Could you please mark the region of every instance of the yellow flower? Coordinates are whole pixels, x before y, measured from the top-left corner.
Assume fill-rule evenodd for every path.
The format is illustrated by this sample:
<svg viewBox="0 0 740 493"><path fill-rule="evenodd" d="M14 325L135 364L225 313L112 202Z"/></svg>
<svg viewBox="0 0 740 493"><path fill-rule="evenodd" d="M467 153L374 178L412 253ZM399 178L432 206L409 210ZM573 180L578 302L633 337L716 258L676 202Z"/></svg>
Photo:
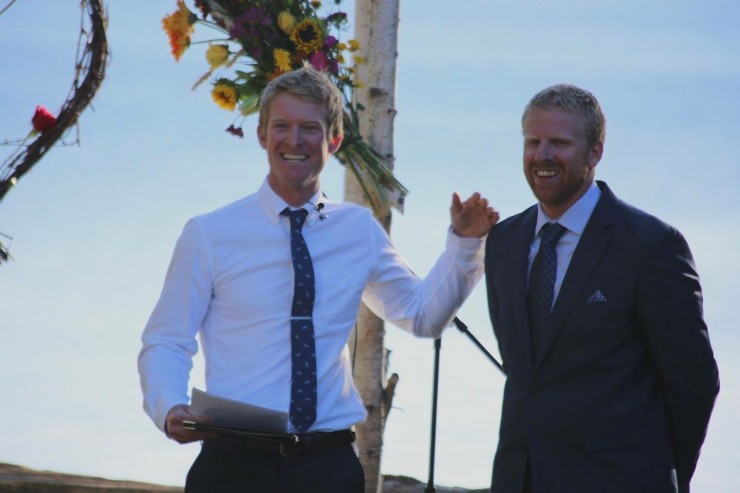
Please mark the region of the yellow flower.
<svg viewBox="0 0 740 493"><path fill-rule="evenodd" d="M210 45L206 52L206 59L210 66L212 71L225 63L230 53L227 45Z"/></svg>
<svg viewBox="0 0 740 493"><path fill-rule="evenodd" d="M178 10L173 13L166 16L162 19L162 27L169 37L171 51L177 62L190 44L190 36L194 30L193 25L198 19L194 13L190 12L185 4L184 0L178 0L177 4Z"/></svg>
<svg viewBox="0 0 740 493"><path fill-rule="evenodd" d="M220 107L229 111L233 111L236 107L238 99L238 92L232 83L226 79L221 79L216 82L211 94L214 101Z"/></svg>
<svg viewBox="0 0 740 493"><path fill-rule="evenodd" d="M352 39L348 41L349 49L349 51L353 52L359 50L360 48L360 43L356 40Z"/></svg>
<svg viewBox="0 0 740 493"><path fill-rule="evenodd" d="M275 62L275 66L279 71L284 73L292 70L290 53L286 50L278 48L273 50L273 55Z"/></svg>
<svg viewBox="0 0 740 493"><path fill-rule="evenodd" d="M338 50L343 51L347 49L347 45L345 43L342 42L338 43L337 46L336 46Z"/></svg>
<svg viewBox="0 0 740 493"><path fill-rule="evenodd" d="M354 55L353 58L355 63L361 65L365 63L365 60L363 56L358 55Z"/></svg>
<svg viewBox="0 0 740 493"><path fill-rule="evenodd" d="M281 11L278 16L278 25L282 31L289 35L293 32L296 23L296 19L287 11Z"/></svg>
<svg viewBox="0 0 740 493"><path fill-rule="evenodd" d="M322 32L316 24L314 20L310 19L305 19L296 25L290 37L298 50L308 54L310 54L320 49L323 43Z"/></svg>
<svg viewBox="0 0 740 493"><path fill-rule="evenodd" d="M336 60L339 64L343 64L345 63L345 59L343 55L339 54L337 54L335 58L336 58Z"/></svg>
<svg viewBox="0 0 740 493"><path fill-rule="evenodd" d="M318 9L321 5L321 1L319 0L312 0L310 3L313 8Z"/></svg>

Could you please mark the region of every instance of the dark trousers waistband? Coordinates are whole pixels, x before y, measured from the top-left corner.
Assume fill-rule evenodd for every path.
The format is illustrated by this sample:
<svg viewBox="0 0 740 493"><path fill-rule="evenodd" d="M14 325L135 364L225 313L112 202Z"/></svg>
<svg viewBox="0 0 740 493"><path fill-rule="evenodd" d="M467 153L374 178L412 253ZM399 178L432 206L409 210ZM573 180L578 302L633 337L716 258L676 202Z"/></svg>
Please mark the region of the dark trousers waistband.
<svg viewBox="0 0 740 493"><path fill-rule="evenodd" d="M348 429L329 432L317 432L305 434L295 435L295 441L290 443L272 440L268 438L244 437L221 435L216 439L210 441L232 443L248 449L272 453L287 457L308 455L345 446L349 445L355 441L355 433Z"/></svg>

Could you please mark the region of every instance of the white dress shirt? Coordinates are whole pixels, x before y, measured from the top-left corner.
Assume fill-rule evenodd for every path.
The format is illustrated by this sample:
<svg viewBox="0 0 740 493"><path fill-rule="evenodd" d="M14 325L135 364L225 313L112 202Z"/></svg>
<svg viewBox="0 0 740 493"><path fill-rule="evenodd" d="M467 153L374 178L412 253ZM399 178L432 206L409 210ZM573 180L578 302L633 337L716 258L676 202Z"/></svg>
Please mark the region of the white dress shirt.
<svg viewBox="0 0 740 493"><path fill-rule="evenodd" d="M566 228L556 247L557 263L556 275L552 303L555 303L568 267L577 246L594 209L601 195L601 191L594 180L584 195L575 203L559 218L549 218L542 209L541 205L538 205L538 213L533 240L530 246L527 281L529 284L529 274L535 257L538 251L541 239L541 231L543 226L548 223L557 223Z"/></svg>
<svg viewBox="0 0 740 493"><path fill-rule="evenodd" d="M266 179L257 193L187 222L176 245L160 298L144 330L138 364L144 398L144 409L162 431L167 413L173 406L189 402L188 383L193 356L198 350L197 333L205 356L207 391L220 396L285 412L289 410L291 371L290 316L293 291L293 276L288 219L278 214L288 205L271 189ZM316 294L313 315L317 360L318 407L316 420L310 431L345 429L365 419L367 414L353 383L347 341L355 323L361 300L383 319L420 337L436 337L442 332L483 274L483 238L460 238L448 231L447 248L423 281L410 271L368 209L352 204L330 202L317 193L310 202L323 204L324 221L309 202L304 207L310 212L302 231L313 262Z"/></svg>

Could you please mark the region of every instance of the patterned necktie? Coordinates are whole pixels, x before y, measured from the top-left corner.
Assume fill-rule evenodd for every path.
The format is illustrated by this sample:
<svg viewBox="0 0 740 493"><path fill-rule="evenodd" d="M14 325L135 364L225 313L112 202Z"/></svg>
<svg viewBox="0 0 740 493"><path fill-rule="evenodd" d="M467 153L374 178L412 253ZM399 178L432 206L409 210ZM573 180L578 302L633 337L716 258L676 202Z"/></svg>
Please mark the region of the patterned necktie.
<svg viewBox="0 0 740 493"><path fill-rule="evenodd" d="M567 229L559 224L555 223L543 226L540 246L532 265L531 269L528 296L528 307L530 328L532 339L533 356L538 354L539 346L543 338L545 325L552 309L554 288L557 266L556 244Z"/></svg>
<svg viewBox="0 0 740 493"><path fill-rule="evenodd" d="M289 419L299 433L306 433L316 419L317 395L315 345L312 317L315 296L314 273L311 258L301 231L308 213L305 209L292 211L287 208L280 213L288 217L290 222L291 253L294 273L294 290L291 314L291 353L292 357L291 392Z"/></svg>

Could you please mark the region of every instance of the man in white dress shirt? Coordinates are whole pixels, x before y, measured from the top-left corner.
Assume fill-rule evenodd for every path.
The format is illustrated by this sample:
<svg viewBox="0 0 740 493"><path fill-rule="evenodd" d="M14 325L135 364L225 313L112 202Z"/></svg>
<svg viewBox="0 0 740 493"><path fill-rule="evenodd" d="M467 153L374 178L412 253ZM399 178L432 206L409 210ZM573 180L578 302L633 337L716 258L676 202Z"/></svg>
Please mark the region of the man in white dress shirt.
<svg viewBox="0 0 740 493"><path fill-rule="evenodd" d="M282 75L271 82L262 95L258 131L259 144L266 150L270 173L256 193L210 213L190 219L177 242L161 296L144 331L139 365L145 410L157 426L172 439L182 443L203 440L202 451L188 474L186 491L327 492L363 492L364 484L362 469L352 447L353 434L348 430L367 414L353 383L346 344L362 301L382 318L420 337L438 337L481 277L484 238L499 216L477 192L464 202L454 193L446 249L423 281L410 271L368 209L351 204L331 202L320 193L320 175L330 155L337 151L342 141L342 97L331 81L320 72L307 68ZM315 419L306 431L290 421L288 431L300 436L300 447L279 449L263 442L226 438L183 428L183 420L208 421L189 412L188 379L199 336L206 363L207 392L226 398L287 412L291 401L291 310L294 288L293 264L291 260L291 226L284 209L308 211L302 231L314 271L315 295L312 316L316 357L316 390Z"/></svg>

